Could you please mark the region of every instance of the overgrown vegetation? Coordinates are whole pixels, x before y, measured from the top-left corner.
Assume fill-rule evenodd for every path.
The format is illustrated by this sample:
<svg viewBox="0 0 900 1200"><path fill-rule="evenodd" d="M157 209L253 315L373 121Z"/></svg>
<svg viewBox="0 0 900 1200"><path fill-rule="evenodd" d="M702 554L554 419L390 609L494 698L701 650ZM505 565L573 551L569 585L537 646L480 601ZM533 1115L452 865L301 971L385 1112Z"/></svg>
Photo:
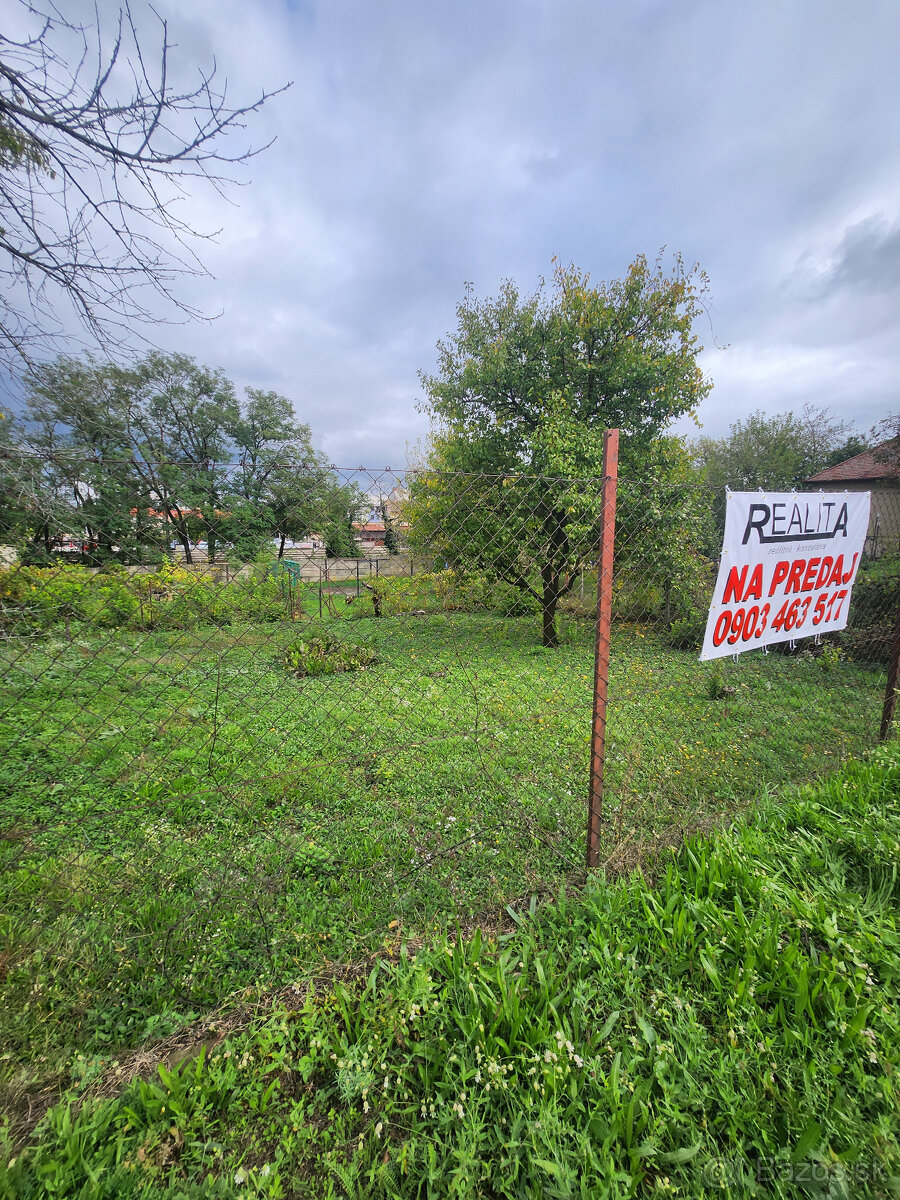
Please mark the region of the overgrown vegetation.
<svg viewBox="0 0 900 1200"><path fill-rule="evenodd" d="M502 580L493 579L483 573L458 571L446 568L409 576L384 576L370 580L365 586L373 597L373 604L379 615L388 616L413 613L488 611L507 616L520 616L540 611L535 599Z"/></svg>
<svg viewBox="0 0 900 1200"><path fill-rule="evenodd" d="M300 677L326 675L364 669L376 662L376 654L371 648L339 640L325 631L314 636L307 636L288 645L284 652L284 662L290 672Z"/></svg>
<svg viewBox="0 0 900 1200"><path fill-rule="evenodd" d="M0 850L5 1001L0 1028L8 1103L57 1078L64 1080L148 1037L164 1035L241 988L285 982L323 962L370 953L394 919L423 937L452 919L497 909L524 892L552 890L581 872L593 656L591 624L565 618L554 652L534 645L533 618L435 610L422 617L365 617L339 626L378 658L367 670L292 679L283 655L299 638L320 636L315 595L304 591L294 622L106 630L72 617L30 643L14 637L4 646L0 786L4 817ZM811 777L871 742L884 678L854 664L751 654L718 667L723 690L709 693L710 666L662 646L647 627L620 625L614 632L608 732L606 853L634 862L691 828L720 822L744 806L761 783Z"/></svg>
<svg viewBox="0 0 900 1200"><path fill-rule="evenodd" d="M0 629L17 635L81 625L94 628L143 630L195 628L202 625L227 625L237 622L282 620L291 614L295 591L300 591L288 578L273 576L265 564L247 566L238 577L226 582L218 572L197 573L166 562L153 572L131 573L111 563L100 572L74 564L65 563L50 567L16 566L0 571Z"/></svg>
<svg viewBox="0 0 900 1200"><path fill-rule="evenodd" d="M862 563L853 589L848 629L840 635L840 645L850 657L863 661L879 662L886 666L889 662L900 595L900 554L887 554L875 560L867 560Z"/></svg>
<svg viewBox="0 0 900 1200"><path fill-rule="evenodd" d="M513 924L500 936L445 940L413 953L398 934L399 961L377 960L343 983L298 988L296 997L176 1071L165 1070L109 1099L77 1099L92 1075L48 1115L32 1143L4 1170L6 1196L123 1196L138 1194L225 1196L507 1197L672 1195L886 1197L895 1195L900 1169L898 1096L894 1080L900 1057L897 847L900 840L900 756L894 746L788 798L763 803L745 825L687 845L655 867L655 879L593 880L579 896L509 909Z"/></svg>

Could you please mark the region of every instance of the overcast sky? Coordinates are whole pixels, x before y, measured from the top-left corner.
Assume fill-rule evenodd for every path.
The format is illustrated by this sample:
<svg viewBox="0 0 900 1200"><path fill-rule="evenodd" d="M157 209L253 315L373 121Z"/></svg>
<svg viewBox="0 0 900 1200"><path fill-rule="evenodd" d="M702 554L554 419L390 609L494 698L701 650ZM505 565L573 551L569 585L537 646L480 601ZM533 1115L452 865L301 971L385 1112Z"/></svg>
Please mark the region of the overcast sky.
<svg viewBox="0 0 900 1200"><path fill-rule="evenodd" d="M209 326L161 327L152 336L164 350L185 350L244 384L273 388L289 396L328 456L340 465L404 465L406 444L426 432L417 373L433 366L435 341L453 327L466 280L484 297L509 275L527 290L550 273L553 255L589 270L596 281L621 275L639 251L653 257L662 245L700 263L711 279L711 321L698 328L715 388L699 412L704 432L716 435L756 407L773 412L812 402L828 406L863 430L900 404L900 69L900 6L893 0L595 0L486 0L449 3L414 0L194 0L160 4L183 64L217 59L236 101L291 79L292 89L270 101L250 126L252 141L278 140L252 164L228 206L210 196L193 196L184 212L202 228L223 227L218 240L201 251L214 278L183 284L184 299L223 316Z"/></svg>

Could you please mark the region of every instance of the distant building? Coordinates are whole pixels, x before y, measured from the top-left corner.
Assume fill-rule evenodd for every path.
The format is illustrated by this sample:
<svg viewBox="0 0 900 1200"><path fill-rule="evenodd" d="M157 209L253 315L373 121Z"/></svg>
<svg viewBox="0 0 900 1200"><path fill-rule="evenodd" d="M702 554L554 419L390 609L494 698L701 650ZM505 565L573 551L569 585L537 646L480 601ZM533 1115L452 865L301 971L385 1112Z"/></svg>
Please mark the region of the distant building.
<svg viewBox="0 0 900 1200"><path fill-rule="evenodd" d="M871 491L871 513L865 552L869 557L876 558L886 553L900 553L900 439L894 438L853 456L806 479L805 483L811 488L829 491Z"/></svg>
<svg viewBox="0 0 900 1200"><path fill-rule="evenodd" d="M385 546L386 529L384 521L370 520L362 523L354 523L353 527L357 538L363 548L381 548Z"/></svg>

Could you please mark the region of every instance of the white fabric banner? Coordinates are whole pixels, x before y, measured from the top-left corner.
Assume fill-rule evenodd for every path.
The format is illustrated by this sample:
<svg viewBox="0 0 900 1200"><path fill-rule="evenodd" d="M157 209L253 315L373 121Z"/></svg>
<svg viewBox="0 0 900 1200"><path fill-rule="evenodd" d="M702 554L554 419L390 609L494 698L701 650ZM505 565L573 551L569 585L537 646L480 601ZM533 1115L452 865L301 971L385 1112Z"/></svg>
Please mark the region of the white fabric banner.
<svg viewBox="0 0 900 1200"><path fill-rule="evenodd" d="M843 629L847 623L851 595L869 524L870 492L768 493L729 492L721 559L700 660L713 659L771 644Z"/></svg>

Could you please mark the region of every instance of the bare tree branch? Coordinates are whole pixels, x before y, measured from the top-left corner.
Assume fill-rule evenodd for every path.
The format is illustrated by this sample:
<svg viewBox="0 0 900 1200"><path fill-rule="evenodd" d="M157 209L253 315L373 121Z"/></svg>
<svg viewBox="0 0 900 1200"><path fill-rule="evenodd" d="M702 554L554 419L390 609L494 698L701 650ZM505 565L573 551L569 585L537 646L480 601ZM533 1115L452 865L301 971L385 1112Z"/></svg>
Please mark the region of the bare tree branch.
<svg viewBox="0 0 900 1200"><path fill-rule="evenodd" d="M282 88L262 92L252 103L232 107L215 65L199 70L196 85L179 88L173 84L173 47L166 22L148 8L159 29L151 55L129 2L120 8L112 39L105 38L96 10L91 25L76 24L49 1L18 0L22 10L37 28L17 41L0 33L0 361L9 368L31 364L37 355L53 349L73 318L89 341L109 352L130 339L141 324L160 321L159 299L168 316L192 319L202 315L177 297L173 286L180 277L206 273L192 245L216 233L196 231L175 209L197 179L221 192L233 180L229 171L264 150L235 142L251 115Z"/></svg>

